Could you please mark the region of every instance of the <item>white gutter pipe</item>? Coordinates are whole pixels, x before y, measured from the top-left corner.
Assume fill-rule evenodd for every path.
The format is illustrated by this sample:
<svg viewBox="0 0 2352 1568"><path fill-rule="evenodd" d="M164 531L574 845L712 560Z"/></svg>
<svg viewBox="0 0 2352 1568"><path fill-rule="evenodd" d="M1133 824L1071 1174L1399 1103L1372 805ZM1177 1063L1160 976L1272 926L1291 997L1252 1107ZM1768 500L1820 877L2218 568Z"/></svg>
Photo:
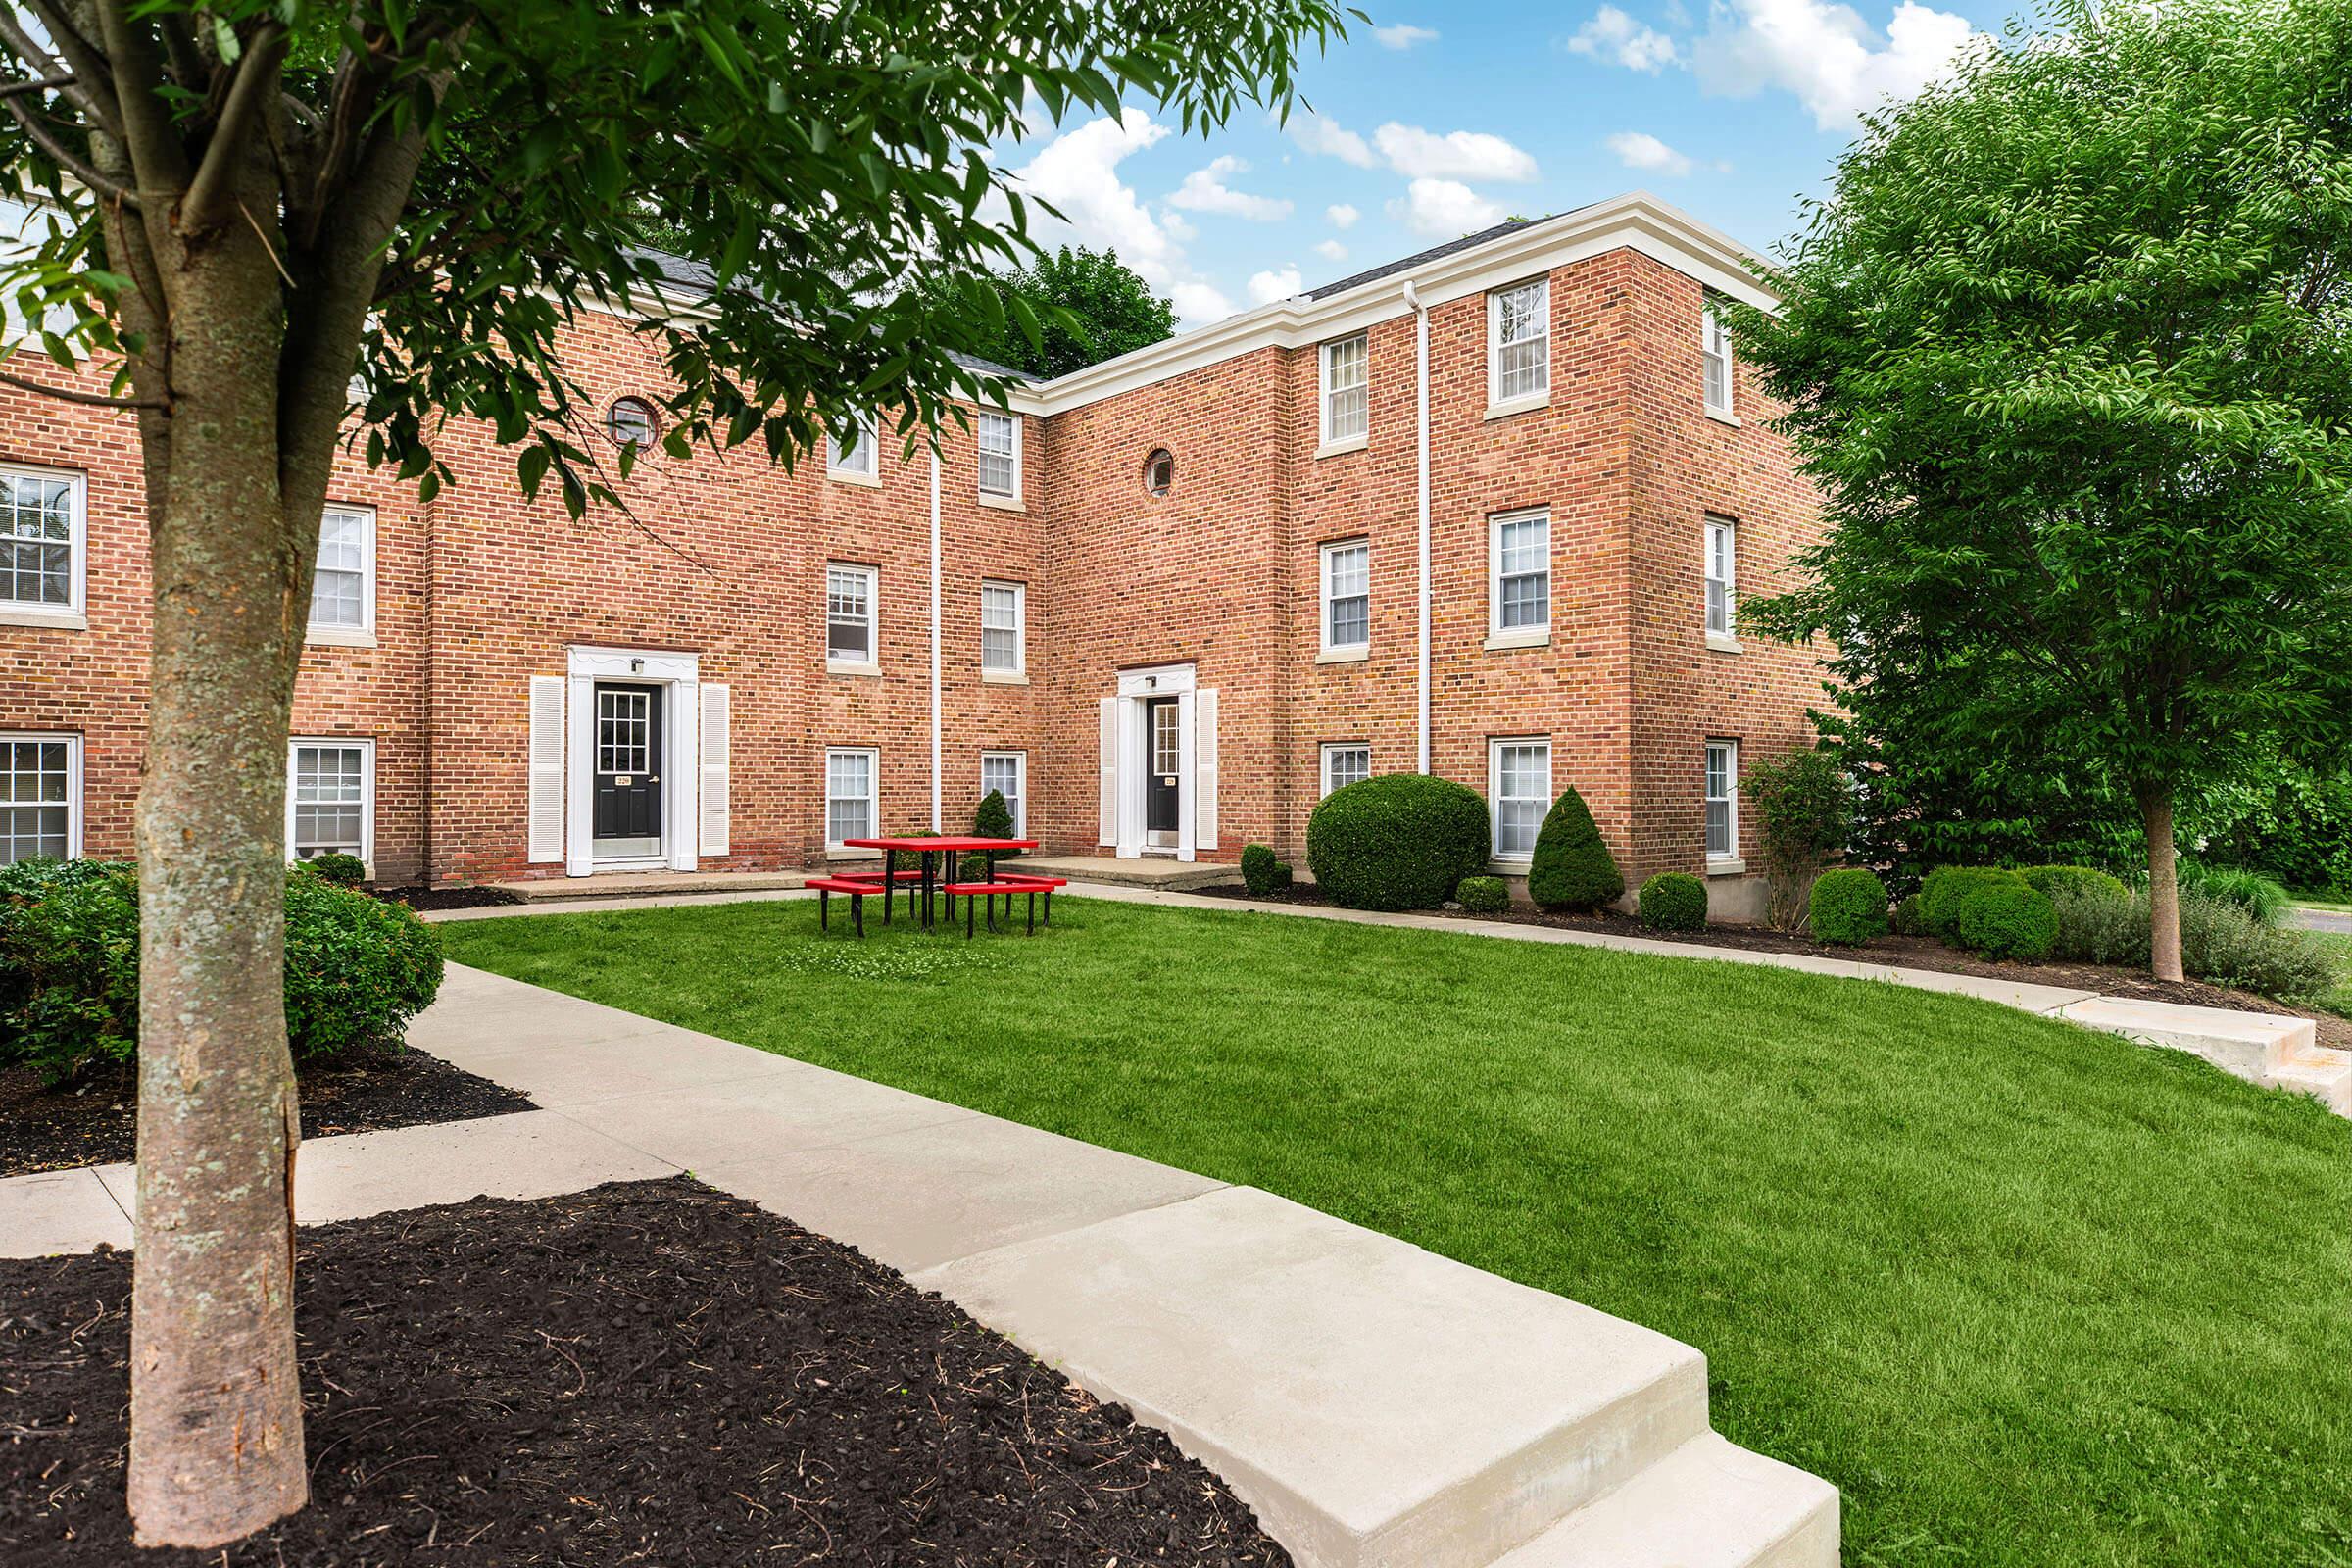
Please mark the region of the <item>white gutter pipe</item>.
<svg viewBox="0 0 2352 1568"><path fill-rule="evenodd" d="M1403 280L1402 297L1415 314L1416 333L1417 502L1418 527L1418 588L1417 771L1426 775L1432 771L1431 691L1432 618L1429 382L1429 312L1410 277Z"/></svg>
<svg viewBox="0 0 2352 1568"><path fill-rule="evenodd" d="M930 450L929 478L929 612L930 657L929 688L930 708L930 829L935 833L943 831L942 812L943 784L942 775L941 516L941 474L939 454L935 443Z"/></svg>

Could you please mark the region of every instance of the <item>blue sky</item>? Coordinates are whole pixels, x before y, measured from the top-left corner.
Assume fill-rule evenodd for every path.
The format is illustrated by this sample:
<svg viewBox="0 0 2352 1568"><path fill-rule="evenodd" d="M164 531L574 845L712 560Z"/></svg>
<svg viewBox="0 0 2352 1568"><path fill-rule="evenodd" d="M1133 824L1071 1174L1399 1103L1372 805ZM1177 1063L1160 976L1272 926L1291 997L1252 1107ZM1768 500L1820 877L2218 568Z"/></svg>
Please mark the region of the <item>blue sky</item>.
<svg viewBox="0 0 2352 1568"><path fill-rule="evenodd" d="M1312 112L1281 129L1256 113L1204 139L1144 110L1045 128L1002 154L1029 187L1064 210L1068 225L1044 224L1040 239L1115 247L1195 326L1443 241L1513 214L1542 215L1642 187L1767 252L1798 226L1800 195L1819 194L1862 109L1931 80L1975 30L1996 28L2006 12L1879 0L1572 0L1569 5L1365 3L1374 23L1301 71Z"/></svg>

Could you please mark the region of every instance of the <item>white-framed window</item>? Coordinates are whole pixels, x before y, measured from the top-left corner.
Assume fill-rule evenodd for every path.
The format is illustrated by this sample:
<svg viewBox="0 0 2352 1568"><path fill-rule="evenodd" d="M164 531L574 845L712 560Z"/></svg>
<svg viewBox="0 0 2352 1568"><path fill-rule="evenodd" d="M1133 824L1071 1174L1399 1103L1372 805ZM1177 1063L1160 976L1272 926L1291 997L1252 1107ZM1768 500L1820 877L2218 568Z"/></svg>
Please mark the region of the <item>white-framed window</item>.
<svg viewBox="0 0 2352 1568"><path fill-rule="evenodd" d="M1710 636L1733 636L1737 526L1733 519L1711 514L1704 521L1705 578L1705 630Z"/></svg>
<svg viewBox="0 0 2352 1568"><path fill-rule="evenodd" d="M1489 325L1490 404L1498 405L1533 399L1548 393L1548 349L1549 327L1548 278L1540 278L1488 294Z"/></svg>
<svg viewBox="0 0 2352 1568"><path fill-rule="evenodd" d="M0 609L65 617L80 613L84 606L86 540L86 478L77 472L14 465L0 466Z"/></svg>
<svg viewBox="0 0 2352 1568"><path fill-rule="evenodd" d="M1327 651L1355 650L1369 646L1369 543L1361 538L1325 544L1321 548L1322 645Z"/></svg>
<svg viewBox="0 0 2352 1568"><path fill-rule="evenodd" d="M73 733L0 732L0 865L36 858L67 859L81 854L82 738Z"/></svg>
<svg viewBox="0 0 2352 1568"><path fill-rule="evenodd" d="M828 663L870 667L878 662L876 629L877 617L877 570L872 566L829 563L826 569L826 648Z"/></svg>
<svg viewBox="0 0 2352 1568"><path fill-rule="evenodd" d="M1549 512L1539 509L1495 514L1491 518L1490 558L1491 628L1495 635L1533 635L1549 629Z"/></svg>
<svg viewBox="0 0 2352 1568"><path fill-rule="evenodd" d="M846 748L826 750L826 833L828 848L840 850L849 839L876 836L879 751Z"/></svg>
<svg viewBox="0 0 2352 1568"><path fill-rule="evenodd" d="M365 634L374 630L376 587L376 515L373 509L331 504L323 509L308 623L313 631Z"/></svg>
<svg viewBox="0 0 2352 1568"><path fill-rule="evenodd" d="M1531 738L1491 739L1489 791L1494 858L1514 861L1531 860L1540 827L1551 804L1549 741Z"/></svg>
<svg viewBox="0 0 2352 1568"><path fill-rule="evenodd" d="M1019 674L1025 669L1025 588L1023 584L989 581L982 582L982 667L985 673Z"/></svg>
<svg viewBox="0 0 2352 1568"><path fill-rule="evenodd" d="M856 479L875 479L878 475L878 422L876 415L870 412L858 416L847 446L840 435L828 431L827 444L827 470L829 474Z"/></svg>
<svg viewBox="0 0 2352 1568"><path fill-rule="evenodd" d="M1011 413L982 410L977 416L976 428L978 490L984 495L1016 500L1021 496L1021 468L1022 435L1020 418Z"/></svg>
<svg viewBox="0 0 2352 1568"><path fill-rule="evenodd" d="M289 858L302 860L332 853L354 856L373 866L374 741L320 737L293 739L288 746L287 837Z"/></svg>
<svg viewBox="0 0 2352 1568"><path fill-rule="evenodd" d="M1705 854L1710 862L1734 859L1739 856L1738 788L1738 765L1739 744L1736 740L1712 740L1705 744L1703 796Z"/></svg>
<svg viewBox="0 0 2352 1568"><path fill-rule="evenodd" d="M1733 409L1733 352L1730 338L1715 305L1711 300L1702 307L1703 405L1709 413L1729 416Z"/></svg>
<svg viewBox="0 0 2352 1568"><path fill-rule="evenodd" d="M1002 794L1013 821L1013 836L1026 839L1026 753L1018 751L990 751L981 753L980 792L983 800L991 790Z"/></svg>
<svg viewBox="0 0 2352 1568"><path fill-rule="evenodd" d="M1369 373L1368 334L1360 333L1320 345L1320 373L1321 442L1326 445L1365 438L1368 434L1369 403L1368 377Z"/></svg>
<svg viewBox="0 0 2352 1568"><path fill-rule="evenodd" d="M1321 747L1321 794L1327 797L1337 790L1371 777L1370 751L1368 744L1360 742L1326 742Z"/></svg>

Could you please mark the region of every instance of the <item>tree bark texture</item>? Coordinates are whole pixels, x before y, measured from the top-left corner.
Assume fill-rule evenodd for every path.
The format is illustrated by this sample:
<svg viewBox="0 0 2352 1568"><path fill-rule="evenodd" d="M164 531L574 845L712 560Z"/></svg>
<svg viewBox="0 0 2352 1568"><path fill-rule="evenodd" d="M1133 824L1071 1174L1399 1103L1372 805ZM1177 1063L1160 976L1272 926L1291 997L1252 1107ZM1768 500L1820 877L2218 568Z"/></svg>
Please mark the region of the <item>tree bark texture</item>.
<svg viewBox="0 0 2352 1568"><path fill-rule="evenodd" d="M2151 926L2151 968L2158 980L2183 980L2173 795L2168 785L2143 785L2136 791L2148 849Z"/></svg>

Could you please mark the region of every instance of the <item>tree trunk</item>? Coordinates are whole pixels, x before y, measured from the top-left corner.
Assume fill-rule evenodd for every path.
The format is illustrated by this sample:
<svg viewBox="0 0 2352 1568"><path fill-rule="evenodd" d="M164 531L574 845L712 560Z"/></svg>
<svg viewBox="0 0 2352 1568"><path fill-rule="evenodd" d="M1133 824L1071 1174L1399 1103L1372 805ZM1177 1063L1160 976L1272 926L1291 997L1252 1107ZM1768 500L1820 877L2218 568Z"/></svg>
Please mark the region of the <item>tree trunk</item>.
<svg viewBox="0 0 2352 1568"><path fill-rule="evenodd" d="M311 542L289 527L279 475L278 385L282 310L273 265L242 223L205 251L174 256L167 492L150 504L154 615L148 755L137 818L141 888L140 1076L128 1501L139 1544L208 1547L234 1541L304 1505L308 1494L293 1315L292 1166L300 1129L283 1011L284 797L292 684L308 611Z"/></svg>
<svg viewBox="0 0 2352 1568"><path fill-rule="evenodd" d="M2177 981L2184 978L2181 954L2179 893L2177 875L2173 795L2168 785L2148 784L2136 790L2148 849L2151 924L2151 966L2156 979Z"/></svg>

